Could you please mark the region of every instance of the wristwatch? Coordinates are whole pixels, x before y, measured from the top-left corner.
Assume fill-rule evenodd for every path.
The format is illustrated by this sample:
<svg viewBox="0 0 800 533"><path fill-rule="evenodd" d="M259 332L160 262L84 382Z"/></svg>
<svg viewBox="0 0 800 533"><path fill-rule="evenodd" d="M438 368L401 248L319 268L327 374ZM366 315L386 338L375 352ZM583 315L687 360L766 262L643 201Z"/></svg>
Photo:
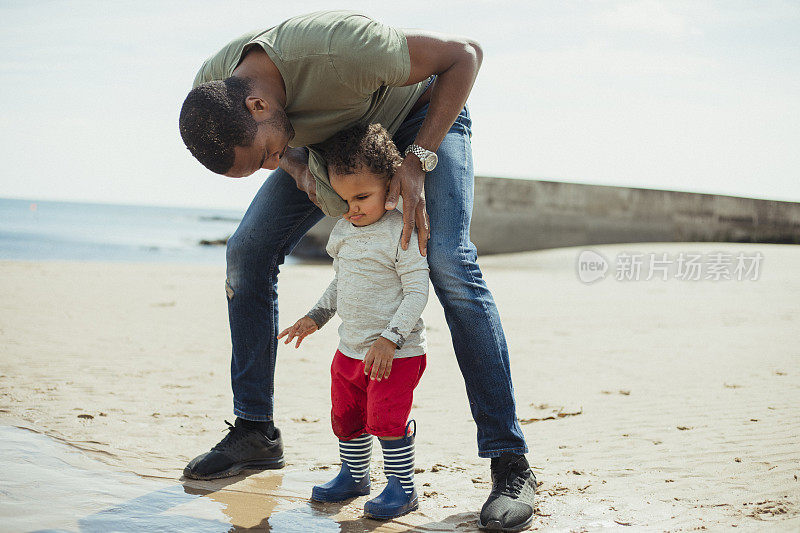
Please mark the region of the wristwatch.
<svg viewBox="0 0 800 533"><path fill-rule="evenodd" d="M438 162L438 157L436 153L425 149L415 144L412 144L406 148L404 156L407 156L410 152L416 155L420 160L423 172L429 172L434 170Z"/></svg>

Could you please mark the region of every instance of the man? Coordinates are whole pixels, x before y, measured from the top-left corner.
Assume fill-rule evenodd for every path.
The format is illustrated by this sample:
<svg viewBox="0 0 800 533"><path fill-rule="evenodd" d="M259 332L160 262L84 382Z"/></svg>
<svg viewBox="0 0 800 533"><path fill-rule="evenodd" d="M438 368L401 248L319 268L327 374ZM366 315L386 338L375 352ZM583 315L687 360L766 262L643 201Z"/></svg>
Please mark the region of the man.
<svg viewBox="0 0 800 533"><path fill-rule="evenodd" d="M267 30L252 32L234 40L204 63L181 110L180 132L189 150L207 169L231 177L246 177L261 168L274 170L259 191L228 244L226 288L233 349L231 370L236 422L222 442L187 465L184 476L205 480L233 475L247 468L282 468L282 440L273 423L273 383L278 333L277 276L280 264L305 233L325 215L341 216L348 205L332 191L323 159L315 146L355 123L382 123L406 157L394 176L385 207L392 210L402 195L404 226L401 246L416 245L429 259L431 281L445 313L477 429L479 456L491 459L493 491L481 511L479 526L491 530L518 531L531 525L536 481L523 454L528 452L516 415L506 342L496 307L477 264L477 251L469 239L474 183L470 142L471 123L465 104L482 61L482 51L475 41L414 30L398 30L353 12L335 11L297 16ZM418 242L409 244L413 227L418 228Z"/></svg>

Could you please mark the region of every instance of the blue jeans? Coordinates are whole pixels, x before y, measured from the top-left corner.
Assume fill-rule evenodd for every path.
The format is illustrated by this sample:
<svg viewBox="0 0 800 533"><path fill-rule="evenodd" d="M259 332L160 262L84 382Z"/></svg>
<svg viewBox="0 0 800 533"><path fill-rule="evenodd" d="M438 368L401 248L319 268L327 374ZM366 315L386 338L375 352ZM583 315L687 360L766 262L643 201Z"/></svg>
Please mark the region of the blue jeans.
<svg viewBox="0 0 800 533"><path fill-rule="evenodd" d="M495 457L506 451L526 454L527 448L516 416L507 345L496 306L477 264L477 251L469 236L474 190L469 112L464 108L438 149L439 165L426 176L425 192L431 230L428 252L431 281L445 313L458 363L464 378L471 411L477 427L479 457ZM273 383L277 349L278 317L277 277L280 265L305 233L324 216L286 172L280 169L271 174L256 195L237 230L228 242L226 285L233 350L231 368L235 415L245 419L260 421L272 420L273 411ZM404 120L394 139L401 152L413 141L428 110L425 106Z"/></svg>

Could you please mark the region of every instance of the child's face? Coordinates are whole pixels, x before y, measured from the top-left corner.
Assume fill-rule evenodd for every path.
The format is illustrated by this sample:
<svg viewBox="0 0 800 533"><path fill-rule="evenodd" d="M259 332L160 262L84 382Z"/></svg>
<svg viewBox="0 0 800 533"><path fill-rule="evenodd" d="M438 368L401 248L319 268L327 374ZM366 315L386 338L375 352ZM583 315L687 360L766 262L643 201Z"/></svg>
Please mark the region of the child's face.
<svg viewBox="0 0 800 533"><path fill-rule="evenodd" d="M343 217L356 226L366 226L379 220L385 213L385 201L389 184L385 177L366 170L362 170L353 174L338 174L333 171L329 172L331 184L336 193L348 203L349 208Z"/></svg>

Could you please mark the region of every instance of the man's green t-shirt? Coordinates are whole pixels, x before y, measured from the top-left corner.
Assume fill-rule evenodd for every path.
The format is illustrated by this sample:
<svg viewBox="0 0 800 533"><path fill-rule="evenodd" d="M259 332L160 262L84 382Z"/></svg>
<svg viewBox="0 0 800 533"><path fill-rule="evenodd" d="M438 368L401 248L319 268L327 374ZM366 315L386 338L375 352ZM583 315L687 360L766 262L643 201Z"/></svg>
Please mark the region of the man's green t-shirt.
<svg viewBox="0 0 800 533"><path fill-rule="evenodd" d="M393 135L427 85L425 81L405 87L411 68L407 42L403 32L352 11L324 11L295 17L268 29L249 32L229 43L203 64L194 81L194 87L207 81L224 79L231 76L248 47L255 45L262 47L281 73L286 89L286 113L296 132L291 147L309 147L309 167L317 182L317 198L323 211L330 216L340 216L347 211L347 204L335 192L330 185L324 160L314 146L326 140L336 133L356 124L380 123Z"/></svg>

